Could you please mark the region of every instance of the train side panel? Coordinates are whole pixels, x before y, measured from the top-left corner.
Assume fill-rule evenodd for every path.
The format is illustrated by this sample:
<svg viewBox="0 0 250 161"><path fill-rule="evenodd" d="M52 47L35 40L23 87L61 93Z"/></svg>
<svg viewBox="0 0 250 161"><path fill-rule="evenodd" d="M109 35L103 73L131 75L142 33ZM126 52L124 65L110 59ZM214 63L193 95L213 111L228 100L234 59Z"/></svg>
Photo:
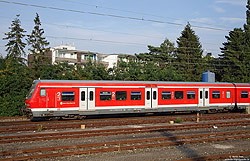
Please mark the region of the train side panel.
<svg viewBox="0 0 250 161"><path fill-rule="evenodd" d="M33 96L25 101L28 109L31 109L34 117L71 116L75 115L80 116L103 114L113 114L132 113L161 112L184 111L202 111L215 110L232 109L236 103L241 107L244 108L250 104L250 86L242 85L235 86L235 85L228 83L217 83L211 84L205 83L167 82L163 83L151 82L134 82L128 83L112 81L107 82L103 81L58 81L54 80L48 81L42 81L38 80L36 88L34 90Z"/></svg>
<svg viewBox="0 0 250 161"><path fill-rule="evenodd" d="M250 106L250 85L237 85L237 107L240 108L247 108L245 107Z"/></svg>

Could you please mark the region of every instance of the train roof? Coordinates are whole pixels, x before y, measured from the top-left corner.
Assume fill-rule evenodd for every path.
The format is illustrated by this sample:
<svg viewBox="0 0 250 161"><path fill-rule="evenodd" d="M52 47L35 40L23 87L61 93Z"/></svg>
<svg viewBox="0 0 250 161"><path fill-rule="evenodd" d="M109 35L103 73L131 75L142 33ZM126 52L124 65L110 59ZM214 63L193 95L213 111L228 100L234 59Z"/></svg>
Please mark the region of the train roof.
<svg viewBox="0 0 250 161"><path fill-rule="evenodd" d="M226 85L233 85L233 83L224 82L186 82L168 81L127 81L109 80L35 80L34 84L35 83L68 83L119 83L136 84L205 84L203 85L209 84ZM234 83L236 85L250 85L250 83Z"/></svg>

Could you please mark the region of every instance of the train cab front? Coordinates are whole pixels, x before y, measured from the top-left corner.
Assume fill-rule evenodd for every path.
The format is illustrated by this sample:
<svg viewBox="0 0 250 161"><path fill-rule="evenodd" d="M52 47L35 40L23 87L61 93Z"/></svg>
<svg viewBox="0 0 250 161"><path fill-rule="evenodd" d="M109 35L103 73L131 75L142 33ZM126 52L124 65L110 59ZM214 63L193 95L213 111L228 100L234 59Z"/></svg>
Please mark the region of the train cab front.
<svg viewBox="0 0 250 161"><path fill-rule="evenodd" d="M35 80L32 85L26 97L25 103L26 107L22 110L25 115L29 118L31 118L29 119L33 118L33 115L32 110L31 110L34 103L34 99L33 97L36 87L38 83L38 82L39 81Z"/></svg>
<svg viewBox="0 0 250 161"><path fill-rule="evenodd" d="M30 106L30 100L28 99L25 100L25 105L26 107L22 109L23 112L26 117L30 119L33 118L33 114L31 109Z"/></svg>

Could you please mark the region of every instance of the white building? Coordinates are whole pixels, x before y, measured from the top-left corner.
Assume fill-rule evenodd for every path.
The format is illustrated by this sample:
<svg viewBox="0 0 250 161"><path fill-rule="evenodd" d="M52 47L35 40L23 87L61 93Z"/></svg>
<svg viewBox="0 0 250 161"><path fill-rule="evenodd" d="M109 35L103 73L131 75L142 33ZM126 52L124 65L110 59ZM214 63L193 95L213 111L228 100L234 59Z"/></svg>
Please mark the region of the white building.
<svg viewBox="0 0 250 161"><path fill-rule="evenodd" d="M59 45L61 46L56 46L50 49L50 52L46 53L46 57L47 56L51 58L51 63L54 64L62 62L67 62L72 65L80 65L83 67L89 60L96 63L100 63L104 65L107 68L112 68L115 66L117 66L118 61L121 60L126 61L126 56L135 57L131 55L119 54L104 54L93 52L86 51L76 50L75 46L65 45ZM29 54L28 59L28 61L32 61L33 59L33 54Z"/></svg>

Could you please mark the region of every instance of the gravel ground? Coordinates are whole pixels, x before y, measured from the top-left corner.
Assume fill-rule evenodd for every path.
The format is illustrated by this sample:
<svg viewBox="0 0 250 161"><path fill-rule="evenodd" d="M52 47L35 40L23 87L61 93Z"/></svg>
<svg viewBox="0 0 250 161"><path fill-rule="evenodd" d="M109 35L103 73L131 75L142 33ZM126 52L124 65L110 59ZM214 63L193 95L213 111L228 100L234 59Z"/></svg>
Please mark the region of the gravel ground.
<svg viewBox="0 0 250 161"><path fill-rule="evenodd" d="M209 155L214 155L222 153L230 153L244 151L250 151L250 139L244 139L240 140L232 140L216 142L212 143L188 144L179 146L159 147L154 148L138 149L123 151L119 151L103 153L97 153L86 155L79 155L62 157L54 158L40 159L49 161L54 160L70 160L75 161L75 160L108 161L135 161L142 161L140 160L147 161L176 160L180 159L198 157ZM148 133L137 134L121 135L112 136L94 137L84 138L68 139L54 140L33 142L15 143L4 144L0 144L0 151L4 151L17 150L37 148L46 147L63 146L72 145L77 145L91 143L95 143L116 141L149 138L163 137L168 135L177 136L189 135L194 134L222 132L233 131L250 130L250 126L246 126L236 127L232 126L232 127L221 128L199 129L194 129L179 131L168 131ZM170 125L168 124L156 124L152 125L131 125L119 127L107 127L92 129L92 130L120 128L124 128L152 126L159 126ZM246 159L250 160L250 158L236 158L239 156L234 156L235 158L240 159ZM182 124L189 124L194 122L185 122ZM47 133L50 131L40 132L41 133ZM232 119L227 121L233 121ZM55 131L51 131L52 133Z"/></svg>
<svg viewBox="0 0 250 161"><path fill-rule="evenodd" d="M224 141L213 143L190 144L179 146L161 147L157 148L143 149L137 149L126 151L102 153L91 154L87 155L79 155L64 157L46 159L42 159L47 161L56 160L64 160L77 161L81 160L102 161L143 161L157 161L176 160L188 158L202 157L202 156L222 154L223 153L230 153L244 151L250 151L250 139L245 139L243 140L238 140ZM243 158L239 156L233 156L227 159L235 158L240 159L250 160L250 158Z"/></svg>

